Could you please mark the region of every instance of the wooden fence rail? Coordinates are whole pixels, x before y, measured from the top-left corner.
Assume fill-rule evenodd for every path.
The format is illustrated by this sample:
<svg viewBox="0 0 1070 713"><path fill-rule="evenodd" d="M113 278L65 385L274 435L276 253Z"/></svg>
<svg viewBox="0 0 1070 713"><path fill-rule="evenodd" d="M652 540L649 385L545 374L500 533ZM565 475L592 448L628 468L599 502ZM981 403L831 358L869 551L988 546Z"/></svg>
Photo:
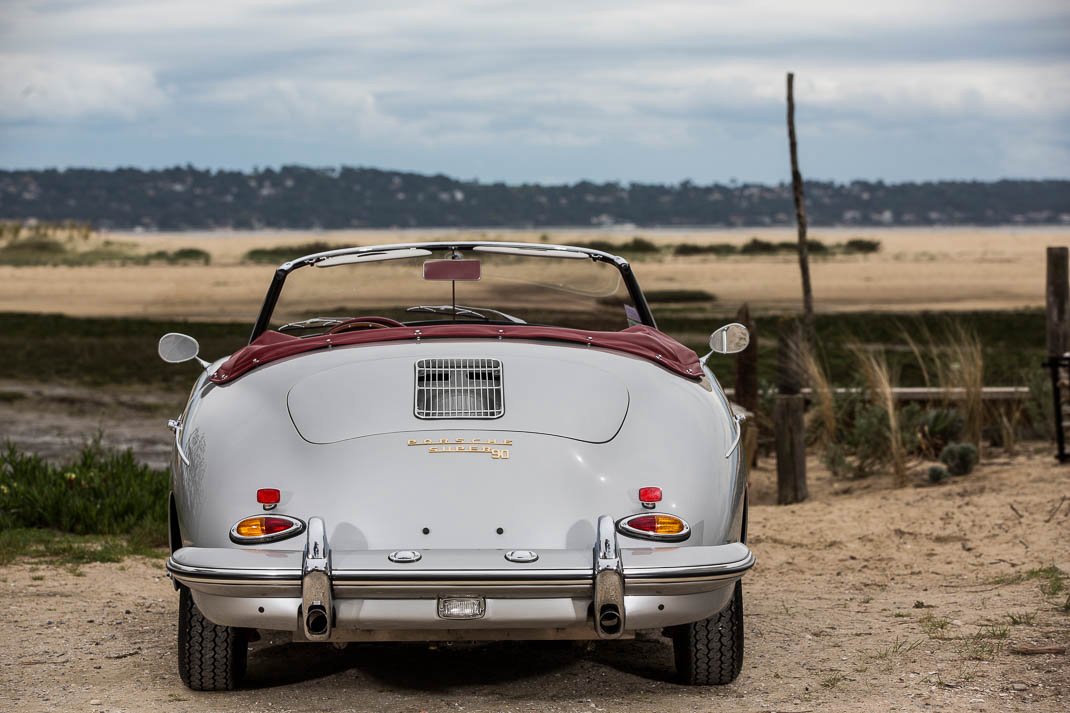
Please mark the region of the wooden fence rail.
<svg viewBox="0 0 1070 713"><path fill-rule="evenodd" d="M891 390L896 400L905 401L927 401L960 400L966 397L966 390L962 388L920 387L896 387ZM981 392L981 398L985 401L1005 401L1024 400L1029 398L1031 393L1029 387L1021 386L995 387L982 387ZM840 395L863 393L864 389L854 387L848 388L840 387L832 389L835 394ZM812 395L812 390L808 388L802 388L800 393L808 397ZM728 388L724 390L727 396L734 396L734 389Z"/></svg>

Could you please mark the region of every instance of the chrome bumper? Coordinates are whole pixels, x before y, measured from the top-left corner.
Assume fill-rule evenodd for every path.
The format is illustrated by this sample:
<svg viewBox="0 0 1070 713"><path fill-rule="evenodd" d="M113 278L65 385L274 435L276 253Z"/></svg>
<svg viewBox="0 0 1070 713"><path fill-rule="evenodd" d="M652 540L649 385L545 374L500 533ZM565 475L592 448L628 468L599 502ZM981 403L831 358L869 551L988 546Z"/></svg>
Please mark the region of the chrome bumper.
<svg viewBox="0 0 1070 713"><path fill-rule="evenodd" d="M642 629L661 628L703 619L721 610L729 601L734 583L756 562L752 553L742 542L713 546L619 548L611 517L601 517L593 550L540 550L537 562L508 562L504 550L423 550L417 562L391 562L385 550L331 550L320 519L310 518L305 550L273 550L225 548L180 548L167 561L168 573L180 584L189 588L203 614L215 623L233 626L293 631L300 640L370 640L516 638L615 638ZM486 611L476 619L441 619L437 601L452 597L483 598ZM326 628L310 626L309 613L325 612Z"/></svg>

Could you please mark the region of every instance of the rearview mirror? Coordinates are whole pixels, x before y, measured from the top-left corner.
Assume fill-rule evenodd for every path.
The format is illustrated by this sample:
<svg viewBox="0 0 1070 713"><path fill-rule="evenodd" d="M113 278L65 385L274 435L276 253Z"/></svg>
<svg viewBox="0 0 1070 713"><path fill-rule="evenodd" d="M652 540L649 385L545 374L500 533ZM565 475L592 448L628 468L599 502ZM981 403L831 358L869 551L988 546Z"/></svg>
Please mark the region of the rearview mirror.
<svg viewBox="0 0 1070 713"><path fill-rule="evenodd" d="M712 351L721 354L734 354L745 350L749 344L749 332L746 326L738 323L731 323L718 329L711 334L709 343Z"/></svg>
<svg viewBox="0 0 1070 713"><path fill-rule="evenodd" d="M478 281L481 276L481 264L479 260L471 259L443 259L441 260L428 260L423 263L423 278L427 280L450 281Z"/></svg>
<svg viewBox="0 0 1070 713"><path fill-rule="evenodd" d="M182 333L169 333L161 337L158 344L158 354L163 361L170 363L182 363L197 358L199 351L199 344L196 339Z"/></svg>

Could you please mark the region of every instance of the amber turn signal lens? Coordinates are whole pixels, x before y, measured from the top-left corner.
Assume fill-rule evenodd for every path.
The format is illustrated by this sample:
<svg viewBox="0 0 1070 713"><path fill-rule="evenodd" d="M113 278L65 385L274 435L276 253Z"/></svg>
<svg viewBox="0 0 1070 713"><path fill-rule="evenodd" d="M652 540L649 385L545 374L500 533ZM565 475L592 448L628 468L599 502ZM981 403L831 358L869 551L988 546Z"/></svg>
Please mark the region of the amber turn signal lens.
<svg viewBox="0 0 1070 713"><path fill-rule="evenodd" d="M681 541L690 536L690 528L684 520L674 515L668 514L652 514L638 514L625 518L618 523L618 528L623 534L646 539L672 541Z"/></svg>
<svg viewBox="0 0 1070 713"><path fill-rule="evenodd" d="M299 520L286 516L272 516L263 515L244 518L231 529L231 540L243 544L274 541L298 534L304 530L304 524Z"/></svg>

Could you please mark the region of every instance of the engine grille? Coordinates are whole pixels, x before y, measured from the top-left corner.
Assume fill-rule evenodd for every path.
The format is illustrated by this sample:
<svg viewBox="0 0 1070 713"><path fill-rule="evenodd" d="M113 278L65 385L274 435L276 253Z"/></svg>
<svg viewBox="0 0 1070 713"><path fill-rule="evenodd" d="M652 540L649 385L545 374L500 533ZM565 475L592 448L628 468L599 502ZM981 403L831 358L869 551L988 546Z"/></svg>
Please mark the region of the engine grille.
<svg viewBox="0 0 1070 713"><path fill-rule="evenodd" d="M474 358L445 358L441 359L423 359L416 362L415 401L415 416L424 419L491 419L501 417L504 412L501 362L496 359Z"/></svg>

